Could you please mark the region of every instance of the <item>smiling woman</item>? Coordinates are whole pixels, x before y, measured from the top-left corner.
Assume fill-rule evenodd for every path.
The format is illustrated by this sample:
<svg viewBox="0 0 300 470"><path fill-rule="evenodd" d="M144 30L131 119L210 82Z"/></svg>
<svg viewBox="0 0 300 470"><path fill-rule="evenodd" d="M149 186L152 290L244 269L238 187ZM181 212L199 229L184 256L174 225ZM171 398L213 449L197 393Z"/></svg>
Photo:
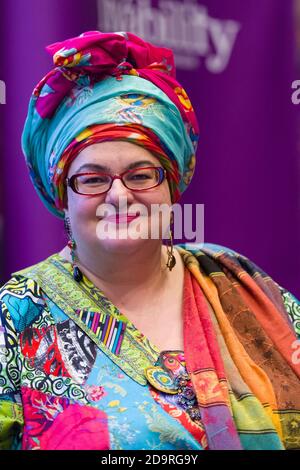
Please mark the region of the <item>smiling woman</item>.
<svg viewBox="0 0 300 470"><path fill-rule="evenodd" d="M118 277L123 270L127 282L138 283L144 283L143 274L147 277L147 272L132 272L129 280L127 270L128 256L135 253L146 271L150 250L154 258L149 268L149 275L152 271L157 261L157 246L160 247L161 241L149 238L146 249L144 239L133 239L119 232L127 232L127 224L118 224L116 228L119 237L109 237L99 241L99 208L105 204L106 209L110 205L112 210L116 208L116 212L130 216L136 216L131 207L141 204L150 215L149 217L139 217L139 224L151 228L151 204L164 204L171 205L171 201L169 187L163 170L161 178L159 170L163 169L158 159L147 150L130 142L110 141L90 145L80 152L69 168L70 182L74 176L77 180L77 186L68 187L66 215L71 221L72 232L77 244L78 257L83 265L93 267L93 271L104 280L109 280L109 272L118 272ZM82 174L83 168L91 168L103 168L109 171L103 186L103 175L99 183L99 172L95 183L91 183L91 175L85 178ZM140 176L147 176L146 185L144 178L132 179L137 177L137 167L140 167ZM103 222L109 217L115 215L115 211L111 211L103 218ZM118 255L112 259L107 259L107 255L111 258L111 250ZM110 176L115 174L124 175L122 179ZM96 265L102 260L100 272ZM149 170L141 171L145 164ZM95 253L99 253L99 259L95 259ZM82 247L85 247L85 252L80 254ZM146 227L140 229L145 232Z"/></svg>
<svg viewBox="0 0 300 470"><path fill-rule="evenodd" d="M155 46L130 33L104 33L93 31L48 47L55 66L34 89L22 138L23 149L32 181L45 206L55 215L64 219L69 242L62 250L37 264L16 273L0 290L0 449L118 449L169 449L300 449L300 365L293 354L299 332L300 304L295 298L246 258L231 250L211 244L172 246L172 208L191 182L195 166L198 131L196 115L186 93L176 80L172 51ZM156 206L167 207L167 223L154 212ZM153 223L157 225L159 236L152 236ZM163 244L166 234L169 241Z"/></svg>

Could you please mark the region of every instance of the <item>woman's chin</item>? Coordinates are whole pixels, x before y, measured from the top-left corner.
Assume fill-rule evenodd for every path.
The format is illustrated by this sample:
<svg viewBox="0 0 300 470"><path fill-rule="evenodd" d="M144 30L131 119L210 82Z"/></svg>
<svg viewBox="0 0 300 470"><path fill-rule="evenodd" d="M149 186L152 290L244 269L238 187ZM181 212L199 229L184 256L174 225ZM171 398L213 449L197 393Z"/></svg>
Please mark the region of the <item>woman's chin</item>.
<svg viewBox="0 0 300 470"><path fill-rule="evenodd" d="M134 239L128 238L124 239L120 238L115 239L111 238L106 239L99 240L99 247L103 250L107 252L116 253L125 253L129 254L131 251L133 252L138 248L143 245L148 241L144 239Z"/></svg>
<svg viewBox="0 0 300 470"><path fill-rule="evenodd" d="M120 223L104 224L98 223L96 233L100 247L106 251L115 252L127 252L133 251L149 242L149 236L148 221L138 225L135 221L128 223Z"/></svg>

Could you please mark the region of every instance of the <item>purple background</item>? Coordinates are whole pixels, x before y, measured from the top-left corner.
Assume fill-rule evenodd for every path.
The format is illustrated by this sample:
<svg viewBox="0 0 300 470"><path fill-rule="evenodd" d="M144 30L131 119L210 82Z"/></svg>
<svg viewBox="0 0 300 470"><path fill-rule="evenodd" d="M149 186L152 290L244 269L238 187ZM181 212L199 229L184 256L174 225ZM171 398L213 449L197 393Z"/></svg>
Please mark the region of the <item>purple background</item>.
<svg viewBox="0 0 300 470"><path fill-rule="evenodd" d="M191 186L182 198L182 203L205 203L205 241L230 247L248 256L279 283L300 297L299 250L300 232L299 145L297 132L299 108L291 103L291 82L300 78L295 65L295 45L293 25L293 2L286 0L266 0L242 2L238 0L202 0L200 4L207 5L210 17L236 20L242 24L227 67L222 73L212 74L201 64L196 71L178 70L177 76L187 90L198 115L200 126L200 138L196 173ZM31 185L20 147L20 138L32 89L51 66L51 57L44 50L46 45L81 33L86 30L98 29L96 2L79 0L26 0L14 0L3 7L0 17L2 53L0 79L6 81L7 105L0 105L1 141L1 190L3 195L2 208L4 215L3 251L4 267L1 281L6 281L12 272L40 261L54 252L61 249L65 242L63 224L45 209Z"/></svg>

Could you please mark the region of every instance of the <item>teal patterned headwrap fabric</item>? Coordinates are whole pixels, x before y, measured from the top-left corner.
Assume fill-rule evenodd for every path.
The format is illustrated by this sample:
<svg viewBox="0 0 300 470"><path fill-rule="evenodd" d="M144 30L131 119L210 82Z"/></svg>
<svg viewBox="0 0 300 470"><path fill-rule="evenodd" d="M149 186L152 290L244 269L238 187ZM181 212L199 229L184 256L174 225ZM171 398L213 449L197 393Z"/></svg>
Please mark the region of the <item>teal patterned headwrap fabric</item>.
<svg viewBox="0 0 300 470"><path fill-rule="evenodd" d="M47 50L52 54L55 67L39 83L34 90L30 100L28 113L22 137L22 145L32 181L39 195L49 210L59 217L63 217L63 213L58 207L56 187L59 175L63 172L61 161L67 147L91 125L113 123L118 126L137 124L149 130L158 138L162 149L176 168L179 194L183 192L189 183L194 171L196 150L198 138L198 125L194 111L187 95L175 78L175 69L172 51L154 46L144 41L131 33L102 33L98 31L93 31L65 41L48 46Z"/></svg>

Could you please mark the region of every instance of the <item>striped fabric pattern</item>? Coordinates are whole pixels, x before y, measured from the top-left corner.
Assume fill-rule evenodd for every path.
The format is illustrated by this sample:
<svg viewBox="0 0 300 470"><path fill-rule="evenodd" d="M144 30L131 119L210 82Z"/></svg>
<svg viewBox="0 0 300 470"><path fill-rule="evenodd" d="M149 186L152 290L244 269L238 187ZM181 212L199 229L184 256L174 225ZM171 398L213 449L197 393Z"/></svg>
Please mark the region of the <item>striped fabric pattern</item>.
<svg viewBox="0 0 300 470"><path fill-rule="evenodd" d="M90 329L95 333L95 334L108 349L114 354L119 355L126 327L126 322L119 320L108 314L103 312L98 312L87 309L77 309L75 312L83 323Z"/></svg>

